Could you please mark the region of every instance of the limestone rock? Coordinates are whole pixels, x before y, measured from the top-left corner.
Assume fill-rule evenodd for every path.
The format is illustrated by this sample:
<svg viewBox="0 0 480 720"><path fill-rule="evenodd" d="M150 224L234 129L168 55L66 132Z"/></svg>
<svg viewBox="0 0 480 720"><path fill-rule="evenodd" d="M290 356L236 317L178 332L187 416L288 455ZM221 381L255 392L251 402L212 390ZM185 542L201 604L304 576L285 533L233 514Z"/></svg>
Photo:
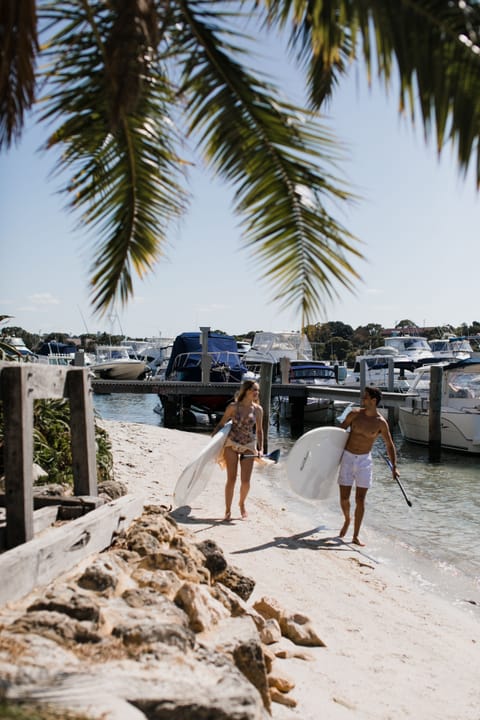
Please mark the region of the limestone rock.
<svg viewBox="0 0 480 720"><path fill-rule="evenodd" d="M325 647L325 644L314 629L309 618L302 614L298 613L280 618L280 625L282 634L296 644L306 646L316 646Z"/></svg>
<svg viewBox="0 0 480 720"><path fill-rule="evenodd" d="M174 602L185 611L189 618L191 629L198 633L208 629L222 619L228 616L228 612L226 608L209 593L206 587L189 582L185 582L178 591Z"/></svg>
<svg viewBox="0 0 480 720"><path fill-rule="evenodd" d="M264 596L253 604L254 609L267 620L272 618L280 623L281 618L285 615L285 610L281 606L274 598Z"/></svg>
<svg viewBox="0 0 480 720"><path fill-rule="evenodd" d="M126 484L119 481L110 480L98 483L98 494L100 497L105 496L109 500L117 499L127 494L128 488Z"/></svg>
<svg viewBox="0 0 480 720"><path fill-rule="evenodd" d="M271 688L276 688L283 693L287 693L295 687L295 684L292 679L288 678L288 677L270 673L268 677L268 683Z"/></svg>
<svg viewBox="0 0 480 720"><path fill-rule="evenodd" d="M297 701L290 696L283 693L276 688L272 688L270 692L270 696L272 701L292 708L297 706Z"/></svg>
<svg viewBox="0 0 480 720"><path fill-rule="evenodd" d="M55 589L47 591L44 596L34 601L28 608L29 612L42 610L55 611L66 614L70 617L80 621L85 620L97 624L100 617L100 607L97 601L89 595L77 592L74 588L69 587L61 591Z"/></svg>
<svg viewBox="0 0 480 720"><path fill-rule="evenodd" d="M280 626L277 620L273 618L270 618L266 620L264 625L261 631L261 639L263 643L267 645L279 642L282 636Z"/></svg>
<svg viewBox="0 0 480 720"><path fill-rule="evenodd" d="M182 581L177 574L170 570L155 570L151 571L143 568L137 568L132 574L132 579L136 581L140 587L148 587L155 591L164 595L173 600L177 592L182 585Z"/></svg>
<svg viewBox="0 0 480 720"><path fill-rule="evenodd" d="M228 565L222 574L218 576L217 580L227 587L232 590L244 600L247 601L251 595L255 587L255 580L249 577L236 567Z"/></svg>
<svg viewBox="0 0 480 720"><path fill-rule="evenodd" d="M198 572L196 565L190 557L182 554L179 550L167 548L157 551L144 557L139 564L139 567L149 570L161 569L164 570L170 570L174 572L181 578L188 581L199 582L204 578L203 574Z"/></svg>
<svg viewBox="0 0 480 720"><path fill-rule="evenodd" d="M227 562L223 553L223 552L216 542L210 540L206 540L200 543L197 543L197 547L205 558L205 565L210 572L212 578L214 579L223 573L227 567Z"/></svg>

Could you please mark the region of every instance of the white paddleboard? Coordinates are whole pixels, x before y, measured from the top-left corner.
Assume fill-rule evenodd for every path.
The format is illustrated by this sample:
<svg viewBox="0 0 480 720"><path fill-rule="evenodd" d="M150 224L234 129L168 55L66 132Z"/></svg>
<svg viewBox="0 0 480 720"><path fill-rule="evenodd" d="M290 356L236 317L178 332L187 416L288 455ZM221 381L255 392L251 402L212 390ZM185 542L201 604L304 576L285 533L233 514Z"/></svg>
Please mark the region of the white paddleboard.
<svg viewBox="0 0 480 720"><path fill-rule="evenodd" d="M185 505L197 497L205 488L210 478L211 465L215 462L221 451L232 426L232 421L229 421L214 435L200 453L183 471L177 481L174 492L174 503L176 507Z"/></svg>
<svg viewBox="0 0 480 720"><path fill-rule="evenodd" d="M346 430L336 427L321 427L307 432L296 441L287 458L286 469L289 485L294 492L302 497L309 499L326 499L332 495L336 486L341 458L349 434Z"/></svg>

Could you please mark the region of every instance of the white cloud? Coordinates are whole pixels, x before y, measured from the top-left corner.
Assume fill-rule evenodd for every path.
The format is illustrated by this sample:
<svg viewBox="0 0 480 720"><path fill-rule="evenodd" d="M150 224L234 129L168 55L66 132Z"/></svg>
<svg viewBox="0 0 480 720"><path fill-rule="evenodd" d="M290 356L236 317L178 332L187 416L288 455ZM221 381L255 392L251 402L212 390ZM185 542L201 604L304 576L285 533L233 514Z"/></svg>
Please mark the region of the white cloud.
<svg viewBox="0 0 480 720"><path fill-rule="evenodd" d="M36 305L56 305L60 304L60 300L49 293L37 293L28 297L29 301L30 301Z"/></svg>

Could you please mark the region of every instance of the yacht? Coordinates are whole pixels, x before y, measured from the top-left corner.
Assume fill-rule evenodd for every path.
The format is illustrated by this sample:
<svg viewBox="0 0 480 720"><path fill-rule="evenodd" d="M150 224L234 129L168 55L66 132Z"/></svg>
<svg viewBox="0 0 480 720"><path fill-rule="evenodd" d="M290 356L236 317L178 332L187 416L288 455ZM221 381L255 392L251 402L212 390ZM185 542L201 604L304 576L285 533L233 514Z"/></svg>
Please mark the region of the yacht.
<svg viewBox="0 0 480 720"><path fill-rule="evenodd" d="M467 359L451 363L442 364L443 372L441 395L441 448L480 455L480 360ZM409 441L422 444L429 444L429 403L431 364L418 369L416 379L407 395L407 402L399 408L399 424L403 437Z"/></svg>

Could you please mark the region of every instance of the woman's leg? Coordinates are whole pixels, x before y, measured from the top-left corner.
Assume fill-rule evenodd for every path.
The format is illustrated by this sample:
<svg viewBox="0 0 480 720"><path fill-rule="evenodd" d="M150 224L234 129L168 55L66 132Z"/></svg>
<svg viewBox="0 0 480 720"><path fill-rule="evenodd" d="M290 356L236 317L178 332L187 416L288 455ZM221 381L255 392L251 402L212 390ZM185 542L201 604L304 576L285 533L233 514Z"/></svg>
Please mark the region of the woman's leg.
<svg viewBox="0 0 480 720"><path fill-rule="evenodd" d="M227 480L225 488L225 519L230 521L231 515L231 509L237 473L238 459L238 453L233 450L230 447L226 447L224 451L224 456L227 472Z"/></svg>
<svg viewBox="0 0 480 720"><path fill-rule="evenodd" d="M253 468L254 460L253 458L246 458L240 461L241 473L241 478L240 497L239 504L242 518L247 518L247 512L245 507L245 503L250 487L250 481Z"/></svg>

